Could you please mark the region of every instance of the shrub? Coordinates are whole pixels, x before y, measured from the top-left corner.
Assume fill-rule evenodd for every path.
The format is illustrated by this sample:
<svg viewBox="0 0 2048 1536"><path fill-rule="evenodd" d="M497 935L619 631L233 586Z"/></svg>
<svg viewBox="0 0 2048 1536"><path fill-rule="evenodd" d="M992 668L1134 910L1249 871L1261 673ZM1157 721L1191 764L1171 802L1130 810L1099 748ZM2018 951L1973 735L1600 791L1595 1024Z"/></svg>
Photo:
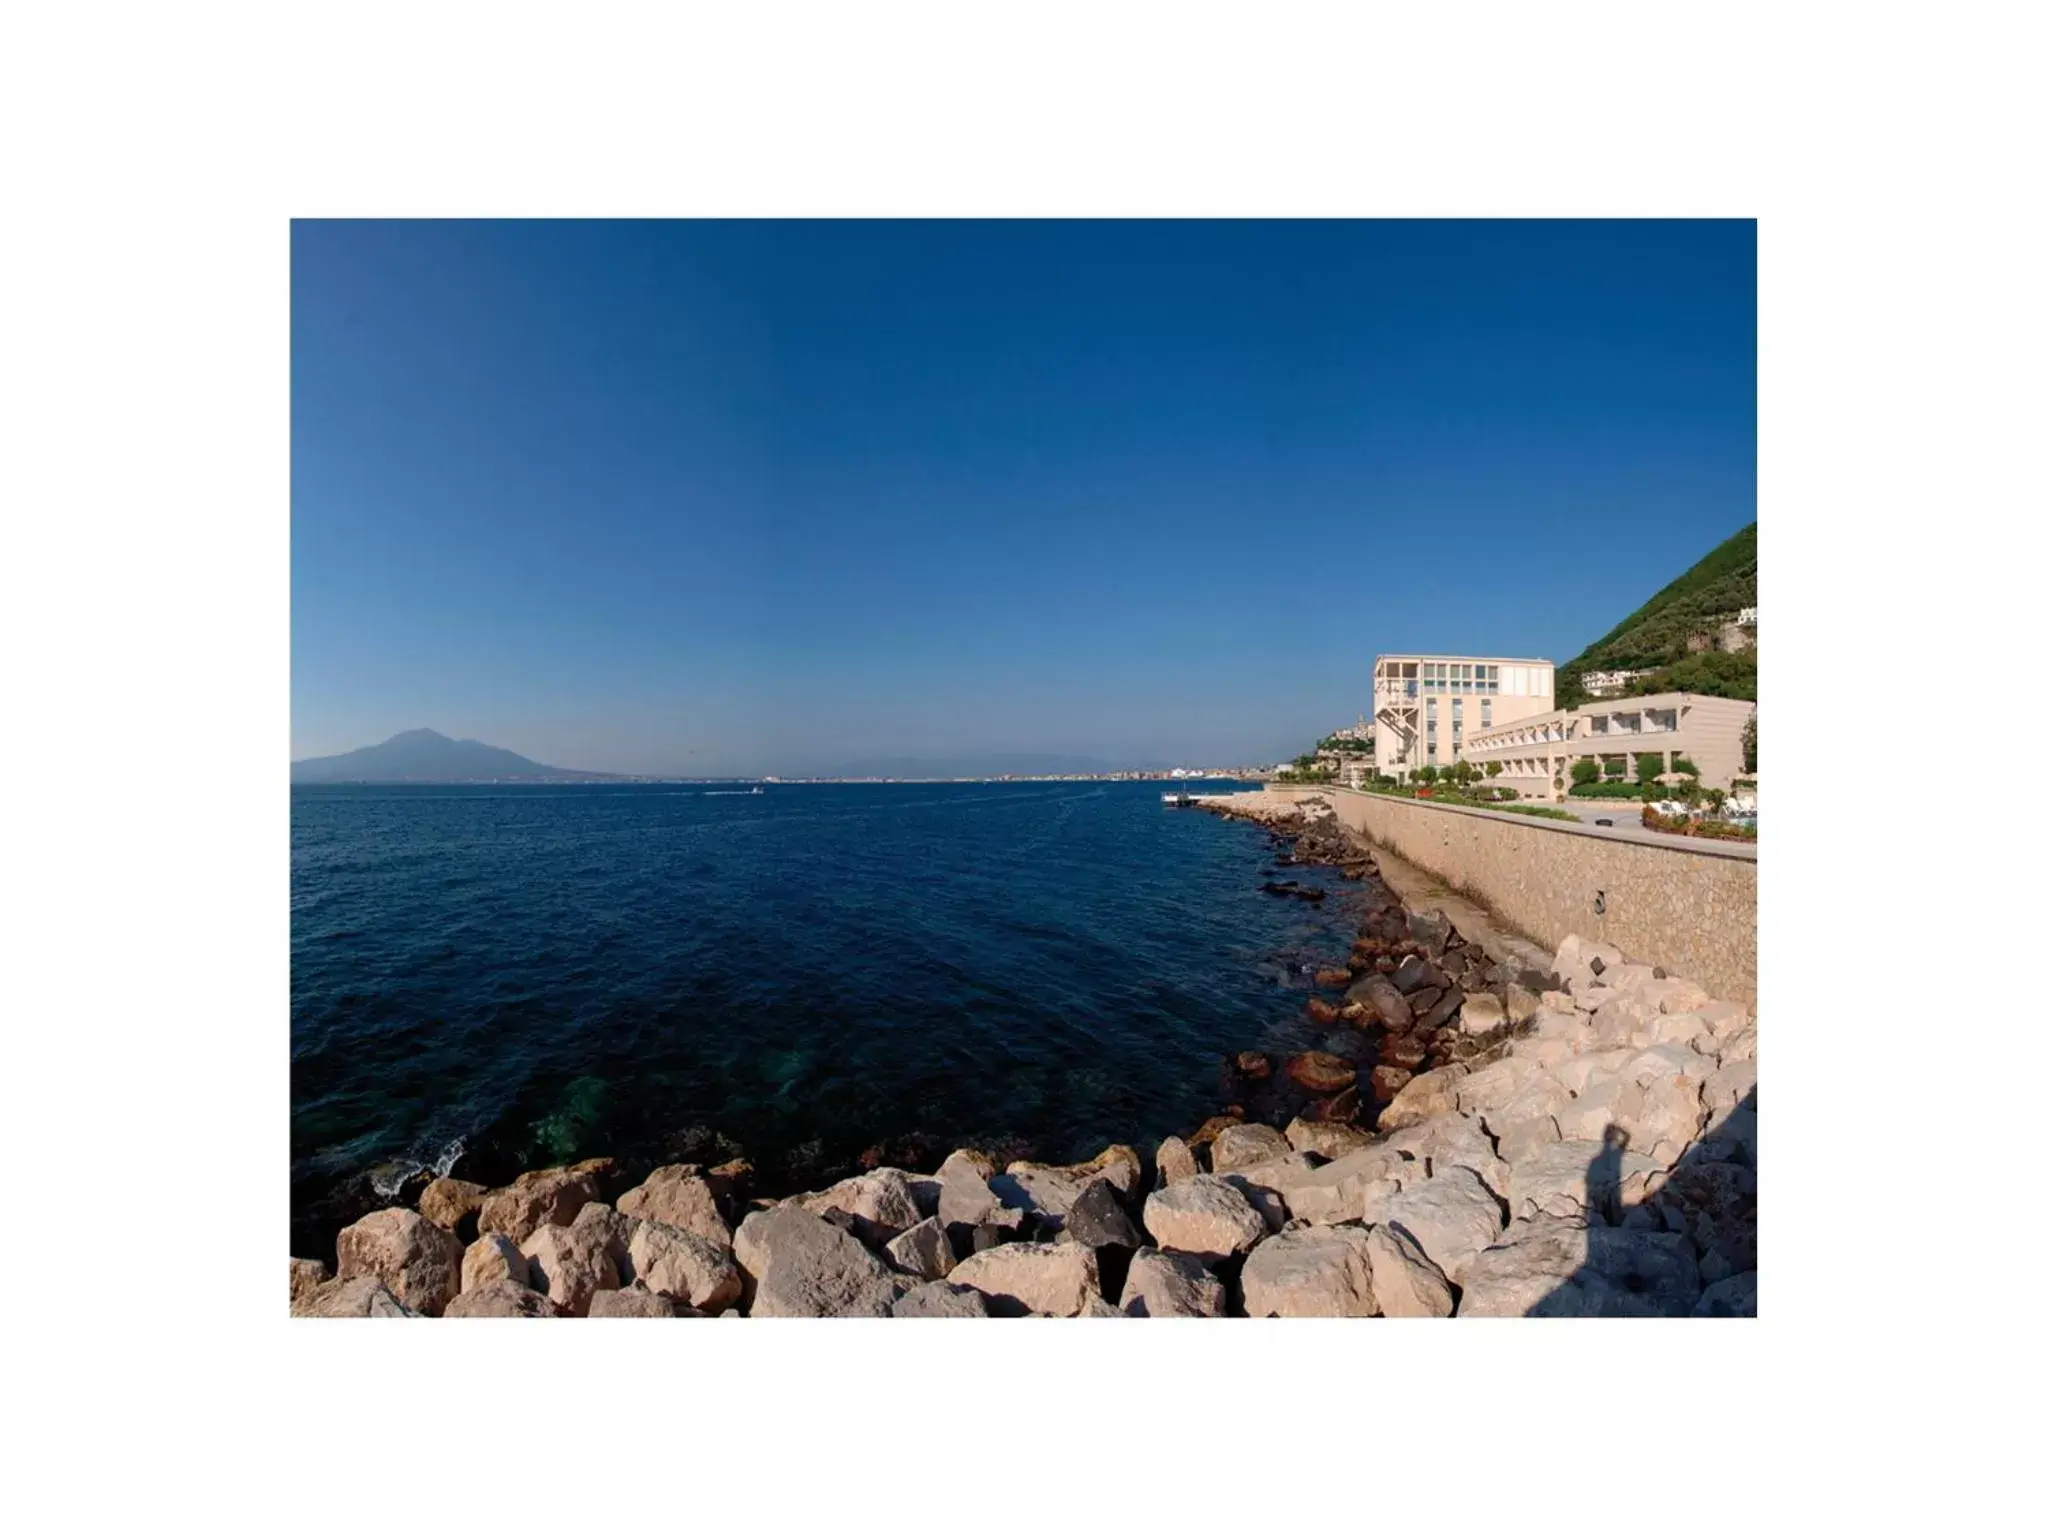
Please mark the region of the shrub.
<svg viewBox="0 0 2048 1536"><path fill-rule="evenodd" d="M1742 735L1743 767L1746 773L1757 773L1757 719L1754 712L1746 723Z"/></svg>
<svg viewBox="0 0 2048 1536"><path fill-rule="evenodd" d="M1661 752L1638 752L1637 757L1637 775L1639 779L1646 782L1655 778L1665 771L1665 755Z"/></svg>
<svg viewBox="0 0 2048 1536"><path fill-rule="evenodd" d="M1624 780L1611 780L1602 783L1575 785L1569 792L1571 798L1633 800L1643 798L1644 787L1637 782Z"/></svg>
<svg viewBox="0 0 2048 1536"><path fill-rule="evenodd" d="M1571 780L1574 785L1584 785L1594 783L1600 776L1600 765L1591 758L1584 758L1573 763L1570 772Z"/></svg>
<svg viewBox="0 0 2048 1536"><path fill-rule="evenodd" d="M1697 767L1689 758L1682 755L1674 755L1671 761L1671 772L1687 774L1697 779L1700 775L1700 771Z"/></svg>
<svg viewBox="0 0 2048 1536"><path fill-rule="evenodd" d="M1752 792L1756 789L1757 781L1753 778L1736 778L1731 781L1733 791L1737 793Z"/></svg>
<svg viewBox="0 0 2048 1536"><path fill-rule="evenodd" d="M1484 768L1485 775L1490 778L1498 777L1502 771L1502 767L1499 761L1489 761Z"/></svg>
<svg viewBox="0 0 2048 1536"><path fill-rule="evenodd" d="M1603 776L1608 779L1615 780L1625 779L1627 775L1627 754L1603 756L1602 761Z"/></svg>
<svg viewBox="0 0 2048 1536"><path fill-rule="evenodd" d="M1434 785L1439 777L1439 772L1436 766L1432 764L1426 764L1417 771L1415 776L1418 781L1425 785Z"/></svg>

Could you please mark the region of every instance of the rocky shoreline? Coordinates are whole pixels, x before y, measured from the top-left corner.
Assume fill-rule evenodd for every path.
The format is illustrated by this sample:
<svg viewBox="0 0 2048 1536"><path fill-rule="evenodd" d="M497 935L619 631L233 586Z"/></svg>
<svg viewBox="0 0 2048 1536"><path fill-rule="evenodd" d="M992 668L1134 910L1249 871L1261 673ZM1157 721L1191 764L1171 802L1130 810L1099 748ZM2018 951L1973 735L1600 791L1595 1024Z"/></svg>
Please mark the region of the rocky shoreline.
<svg viewBox="0 0 2048 1536"><path fill-rule="evenodd" d="M1545 970L1485 951L1439 912L1409 912L1382 878L1371 848L1339 825L1325 800L1294 803L1257 793L1204 798L1204 808L1258 822L1273 841L1275 898L1326 901L1329 891L1283 871L1333 868L1361 918L1350 951L1316 971L1306 1016L1329 1031L1318 1047L1283 1059L1245 1050L1223 1063L1219 1112L1146 1154L1119 1144L1078 1165L998 1159L977 1148L956 1148L930 1171L888 1165L781 1199L758 1194L747 1162L667 1164L632 1182L611 1158L528 1172L496 1189L446 1176L341 1230L335 1265L291 1259L291 1312L305 1316L1210 1316L1755 1315L1755 1025L1745 1009L1594 942L1568 937Z"/></svg>

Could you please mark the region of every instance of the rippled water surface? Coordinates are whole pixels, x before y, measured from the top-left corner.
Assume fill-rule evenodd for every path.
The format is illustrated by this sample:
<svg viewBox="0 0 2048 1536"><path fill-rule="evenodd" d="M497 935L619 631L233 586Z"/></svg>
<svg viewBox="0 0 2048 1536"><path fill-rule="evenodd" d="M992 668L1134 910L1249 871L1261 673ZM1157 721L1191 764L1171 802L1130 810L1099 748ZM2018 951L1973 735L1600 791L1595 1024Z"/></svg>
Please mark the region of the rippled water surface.
<svg viewBox="0 0 2048 1536"><path fill-rule="evenodd" d="M1257 828L1162 805L1157 784L1089 784L774 786L758 797L682 786L294 788L292 824L292 1141L295 1244L349 1190L423 1164L494 1179L506 1168L592 1155L656 1155L698 1126L727 1135L764 1169L798 1149L850 1155L885 1137L1014 1138L1062 1160L1186 1128L1215 1109L1221 1052L1307 1045L1300 966L1345 953L1345 900L1316 906L1259 892L1272 852Z"/></svg>

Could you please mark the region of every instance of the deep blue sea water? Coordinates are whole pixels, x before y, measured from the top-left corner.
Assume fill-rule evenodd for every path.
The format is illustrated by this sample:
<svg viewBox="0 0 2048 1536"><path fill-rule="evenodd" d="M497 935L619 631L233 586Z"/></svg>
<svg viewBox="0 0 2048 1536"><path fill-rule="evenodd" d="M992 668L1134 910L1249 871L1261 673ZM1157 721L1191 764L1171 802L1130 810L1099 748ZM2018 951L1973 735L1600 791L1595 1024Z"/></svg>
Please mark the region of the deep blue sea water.
<svg viewBox="0 0 2048 1536"><path fill-rule="evenodd" d="M736 1142L763 1169L797 1156L850 1156L888 1136L1013 1140L1058 1160L1188 1129L1217 1108L1223 1053L1311 1045L1303 966L1340 961L1356 928L1345 896L1314 906L1259 891L1272 851L1258 828L1162 804L1159 784L772 785L759 797L688 786L300 787L292 791L292 1114L294 1249L366 1185L423 1165L493 1181L518 1168L592 1155L657 1156L706 1127Z"/></svg>

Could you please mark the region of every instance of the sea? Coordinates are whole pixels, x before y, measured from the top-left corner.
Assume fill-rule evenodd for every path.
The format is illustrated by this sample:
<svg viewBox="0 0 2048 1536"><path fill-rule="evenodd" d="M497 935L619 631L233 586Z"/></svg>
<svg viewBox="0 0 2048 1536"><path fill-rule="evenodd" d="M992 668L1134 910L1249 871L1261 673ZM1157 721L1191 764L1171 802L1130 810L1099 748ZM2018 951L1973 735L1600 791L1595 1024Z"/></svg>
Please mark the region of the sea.
<svg viewBox="0 0 2048 1536"><path fill-rule="evenodd" d="M769 1183L856 1170L863 1151L977 1143L1060 1162L1189 1130L1220 1107L1222 1058L1240 1050L1294 1051L1318 1041L1302 1011L1314 967L1341 962L1358 924L1335 872L1287 868L1280 875L1333 890L1322 904L1264 893L1275 851L1259 827L1164 804L1159 781L768 785L758 796L738 785L298 786L291 796L291 1144L293 1253L331 1253L334 1229L432 1172L498 1183L525 1169L599 1155L650 1162L747 1156Z"/></svg>

